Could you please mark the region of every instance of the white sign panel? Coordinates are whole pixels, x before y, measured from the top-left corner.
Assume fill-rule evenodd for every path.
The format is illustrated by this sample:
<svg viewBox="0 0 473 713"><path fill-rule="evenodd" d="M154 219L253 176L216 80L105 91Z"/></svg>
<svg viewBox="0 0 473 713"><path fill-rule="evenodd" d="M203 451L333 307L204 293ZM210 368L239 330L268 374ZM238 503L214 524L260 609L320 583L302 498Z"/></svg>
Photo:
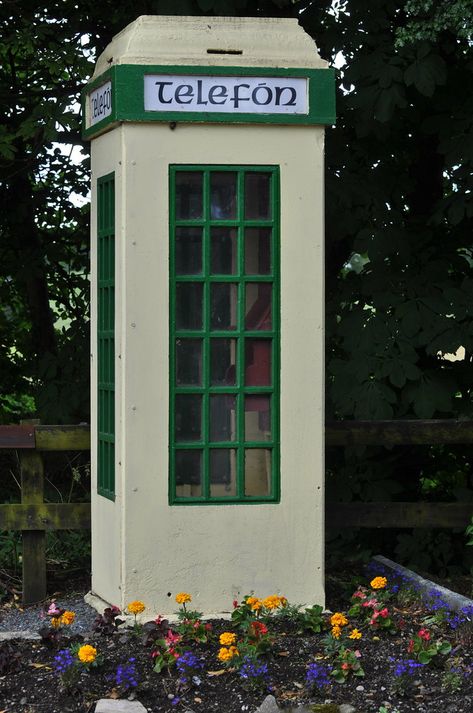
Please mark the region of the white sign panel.
<svg viewBox="0 0 473 713"><path fill-rule="evenodd" d="M112 114L112 85L110 81L89 93L89 125L92 126Z"/></svg>
<svg viewBox="0 0 473 713"><path fill-rule="evenodd" d="M177 112L279 114L308 114L308 78L284 77L257 77L178 75L158 75L152 74L144 76L144 107L146 111Z"/></svg>

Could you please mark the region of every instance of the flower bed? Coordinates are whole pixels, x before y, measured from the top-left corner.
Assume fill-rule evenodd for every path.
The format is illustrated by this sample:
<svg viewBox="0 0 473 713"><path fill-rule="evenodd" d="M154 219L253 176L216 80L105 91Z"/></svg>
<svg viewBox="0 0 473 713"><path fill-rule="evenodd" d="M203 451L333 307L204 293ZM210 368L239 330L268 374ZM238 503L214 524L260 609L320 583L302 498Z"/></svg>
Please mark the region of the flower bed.
<svg viewBox="0 0 473 713"><path fill-rule="evenodd" d="M252 594L234 602L231 620L203 621L199 612L192 609L192 596L184 591L176 595L178 619L174 625L161 617L141 625L136 617L146 611L145 603L135 600L128 605L126 613L134 615L133 627L125 628L118 608L108 608L97 619L91 635L71 637L67 632L75 617L74 612L61 610L54 603L46 610L47 621L40 631L43 640L36 642L14 641L0 644L0 709L13 713L63 713L69 711L93 711L93 702L100 698L136 698L151 712L169 713L173 711L255 711L269 692L273 694L281 708L322 704L326 701L351 704L362 713L473 711L472 677L473 610L453 612L437 596L430 603L420 598L409 582L389 580L380 571L354 589L343 610L325 614L320 606L297 607L283 596L271 595L261 598Z"/></svg>

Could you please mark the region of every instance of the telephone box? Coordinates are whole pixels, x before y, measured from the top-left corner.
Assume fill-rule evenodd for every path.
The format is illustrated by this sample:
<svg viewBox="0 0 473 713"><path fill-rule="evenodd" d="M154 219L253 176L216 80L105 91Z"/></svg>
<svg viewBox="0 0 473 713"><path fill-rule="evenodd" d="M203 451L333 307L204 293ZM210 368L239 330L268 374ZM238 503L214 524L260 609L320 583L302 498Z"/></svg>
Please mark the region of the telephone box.
<svg viewBox="0 0 473 713"><path fill-rule="evenodd" d="M277 592L295 603L324 603L324 374L323 313L324 125L334 122L334 76L296 20L276 19L142 16L117 35L100 57L84 95L84 135L91 140L92 166L92 594L89 601L123 606L137 598L145 601L149 613L172 614L177 592L191 592L195 609L218 616L232 609L232 601L252 592L261 598Z"/></svg>

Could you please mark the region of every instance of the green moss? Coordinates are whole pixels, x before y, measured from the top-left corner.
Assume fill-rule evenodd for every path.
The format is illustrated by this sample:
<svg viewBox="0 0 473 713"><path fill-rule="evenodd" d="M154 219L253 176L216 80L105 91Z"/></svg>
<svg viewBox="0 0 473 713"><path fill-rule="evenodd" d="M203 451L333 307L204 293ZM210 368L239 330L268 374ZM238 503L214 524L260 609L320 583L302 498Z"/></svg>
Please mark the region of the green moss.
<svg viewBox="0 0 473 713"><path fill-rule="evenodd" d="M336 704L315 704L310 706L309 705L309 710L315 713L339 713L339 706Z"/></svg>

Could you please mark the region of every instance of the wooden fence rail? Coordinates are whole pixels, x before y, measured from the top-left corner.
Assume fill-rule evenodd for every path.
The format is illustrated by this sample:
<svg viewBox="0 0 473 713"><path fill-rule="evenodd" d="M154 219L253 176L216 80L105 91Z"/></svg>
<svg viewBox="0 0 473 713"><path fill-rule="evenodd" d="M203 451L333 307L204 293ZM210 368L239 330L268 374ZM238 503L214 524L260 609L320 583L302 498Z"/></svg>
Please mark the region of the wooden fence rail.
<svg viewBox="0 0 473 713"><path fill-rule="evenodd" d="M89 426L44 426L32 424L26 424L19 426L0 426L0 449L16 449L19 455L21 482L21 504L0 504L0 530L22 530L22 542L23 603L27 604L44 599L46 595L46 571L45 538L47 530L76 529L90 529L90 503L44 503L44 469L42 451L73 451L90 450L90 433Z"/></svg>
<svg viewBox="0 0 473 713"><path fill-rule="evenodd" d="M23 600L25 604L44 599L46 594L45 532L49 530L90 528L90 503L44 503L44 480L43 451L85 451L90 449L90 426L49 426L33 424L25 424L20 426L0 426L0 449L16 449L19 454L21 477L21 504L0 504L0 530L21 530L23 537ZM326 503L326 526L333 527L410 528L433 527L462 528L469 524L473 513L473 503L391 502L352 502L348 503ZM326 424L326 446L382 445L386 446L448 444L473 444L473 421L437 420L422 421L399 420L395 421L348 421L330 422Z"/></svg>
<svg viewBox="0 0 473 713"><path fill-rule="evenodd" d="M378 528L465 528L470 522L473 515L473 502L462 503L454 502L443 503L437 502L368 502L332 503L327 502L325 507L326 523L328 527L342 528L355 527ZM327 446L346 446L377 445L382 446L456 444L473 444L473 421L439 420L348 421L326 422L325 438Z"/></svg>

